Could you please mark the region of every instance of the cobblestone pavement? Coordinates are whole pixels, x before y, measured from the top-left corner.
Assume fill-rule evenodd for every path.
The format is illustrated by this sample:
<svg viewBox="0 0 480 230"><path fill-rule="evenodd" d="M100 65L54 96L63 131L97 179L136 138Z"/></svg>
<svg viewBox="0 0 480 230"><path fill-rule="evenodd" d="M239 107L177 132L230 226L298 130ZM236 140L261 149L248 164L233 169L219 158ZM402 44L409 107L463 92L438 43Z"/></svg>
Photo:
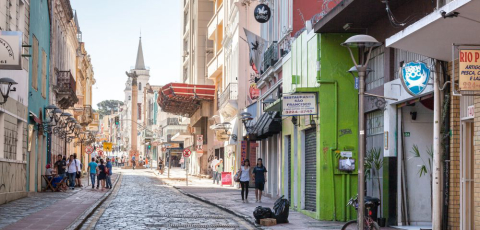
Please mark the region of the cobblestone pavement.
<svg viewBox="0 0 480 230"><path fill-rule="evenodd" d="M122 170L123 177L121 182L121 186L110 203L101 216L95 226L95 229L205 229L254 229L254 227L246 222L217 208L186 196L171 187L162 184L160 180L149 170Z"/></svg>

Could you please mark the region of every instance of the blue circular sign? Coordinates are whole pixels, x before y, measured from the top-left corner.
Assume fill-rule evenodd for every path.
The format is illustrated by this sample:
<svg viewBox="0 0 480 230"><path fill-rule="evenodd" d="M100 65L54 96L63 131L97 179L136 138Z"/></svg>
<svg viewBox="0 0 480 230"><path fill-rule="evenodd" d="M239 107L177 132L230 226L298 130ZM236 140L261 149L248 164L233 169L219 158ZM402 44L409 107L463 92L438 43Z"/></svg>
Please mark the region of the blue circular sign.
<svg viewBox="0 0 480 230"><path fill-rule="evenodd" d="M427 66L424 62L411 62L404 65L402 69L402 75L401 80L407 92L414 96L416 96L420 94L424 91L427 86L430 79L431 70Z"/></svg>

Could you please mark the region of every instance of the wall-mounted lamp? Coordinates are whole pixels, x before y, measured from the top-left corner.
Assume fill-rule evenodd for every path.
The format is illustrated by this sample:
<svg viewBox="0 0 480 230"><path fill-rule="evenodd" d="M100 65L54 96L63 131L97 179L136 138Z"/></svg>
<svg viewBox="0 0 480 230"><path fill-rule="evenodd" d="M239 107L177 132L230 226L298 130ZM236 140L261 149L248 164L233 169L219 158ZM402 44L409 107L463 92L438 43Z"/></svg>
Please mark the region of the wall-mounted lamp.
<svg viewBox="0 0 480 230"><path fill-rule="evenodd" d="M310 115L310 126L312 127L316 126L315 120L313 119L313 115Z"/></svg>
<svg viewBox="0 0 480 230"><path fill-rule="evenodd" d="M296 116L292 116L291 121L294 126L299 126L298 122L298 118Z"/></svg>
<svg viewBox="0 0 480 230"><path fill-rule="evenodd" d="M417 118L417 112L410 112L411 118L412 120L416 120Z"/></svg>
<svg viewBox="0 0 480 230"><path fill-rule="evenodd" d="M13 79L9 78L0 78L0 92L4 100L2 101L4 102L0 102L0 105L4 104L7 102L9 95L10 92L12 92L16 91L16 88L14 86L12 89L12 85L16 85L17 84Z"/></svg>

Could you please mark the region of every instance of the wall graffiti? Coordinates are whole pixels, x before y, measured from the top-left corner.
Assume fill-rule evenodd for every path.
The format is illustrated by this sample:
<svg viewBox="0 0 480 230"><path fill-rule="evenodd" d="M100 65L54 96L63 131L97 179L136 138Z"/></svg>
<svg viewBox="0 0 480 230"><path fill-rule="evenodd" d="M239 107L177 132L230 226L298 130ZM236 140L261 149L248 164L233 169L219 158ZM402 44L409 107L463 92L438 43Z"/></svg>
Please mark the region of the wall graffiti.
<svg viewBox="0 0 480 230"><path fill-rule="evenodd" d="M341 130L340 131L340 137L345 135L352 134L352 133L351 129L343 129Z"/></svg>

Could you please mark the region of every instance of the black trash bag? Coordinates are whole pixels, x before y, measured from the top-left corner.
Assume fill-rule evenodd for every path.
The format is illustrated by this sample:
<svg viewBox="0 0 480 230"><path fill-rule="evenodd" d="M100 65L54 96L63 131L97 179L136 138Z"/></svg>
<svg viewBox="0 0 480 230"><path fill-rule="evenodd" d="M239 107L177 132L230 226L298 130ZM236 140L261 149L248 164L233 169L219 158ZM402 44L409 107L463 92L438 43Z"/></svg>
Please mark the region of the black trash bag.
<svg viewBox="0 0 480 230"><path fill-rule="evenodd" d="M273 206L274 212L274 218L276 219L277 223L289 223L288 218L289 214L289 210L290 204L289 200L284 198L284 196L281 196L274 204L274 208Z"/></svg>
<svg viewBox="0 0 480 230"><path fill-rule="evenodd" d="M257 206L254 211L253 213L255 220L256 223L259 224L260 224L260 219L271 218L273 217L273 213L271 209L267 207Z"/></svg>

